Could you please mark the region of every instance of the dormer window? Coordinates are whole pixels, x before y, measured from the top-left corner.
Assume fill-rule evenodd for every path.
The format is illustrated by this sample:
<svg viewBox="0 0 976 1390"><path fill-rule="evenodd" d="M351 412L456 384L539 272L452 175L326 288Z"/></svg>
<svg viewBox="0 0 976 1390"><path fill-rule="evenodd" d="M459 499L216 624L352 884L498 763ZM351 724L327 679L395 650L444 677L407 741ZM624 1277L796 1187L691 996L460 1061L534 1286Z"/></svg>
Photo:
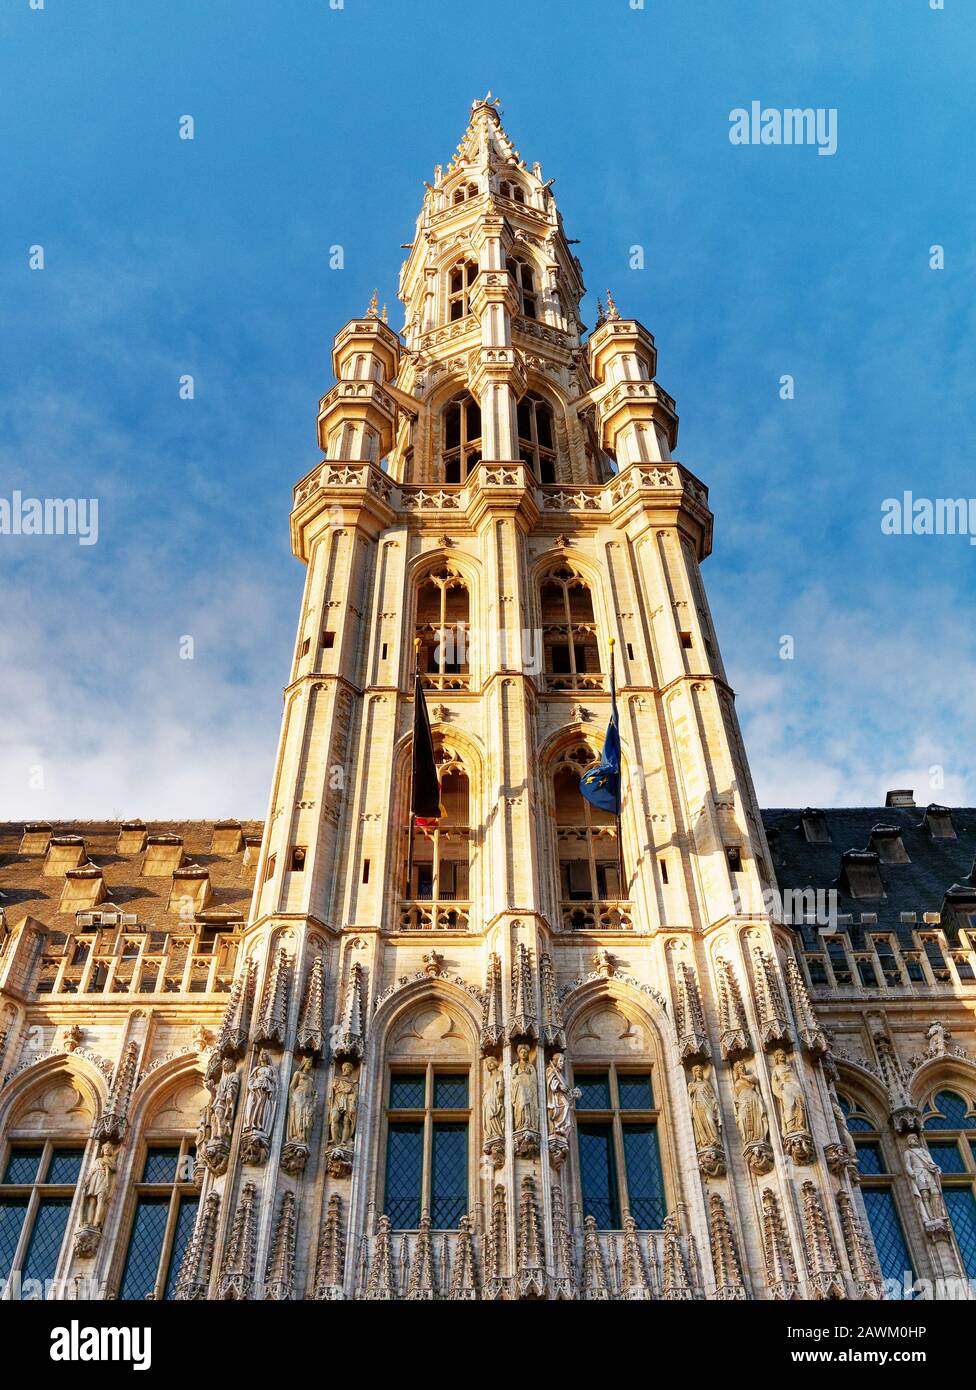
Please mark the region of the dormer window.
<svg viewBox="0 0 976 1390"><path fill-rule="evenodd" d="M830 839L826 816L823 810L810 808L806 808L801 813L801 827L805 840L809 843L828 843Z"/></svg>
<svg viewBox="0 0 976 1390"><path fill-rule="evenodd" d="M878 852L850 850L842 854L841 882L846 892L853 898L881 898L886 895L880 874Z"/></svg>
<svg viewBox="0 0 976 1390"><path fill-rule="evenodd" d="M927 807L925 815L924 824L933 838L957 838L949 808L932 803Z"/></svg>
<svg viewBox="0 0 976 1390"><path fill-rule="evenodd" d="M478 274L478 266L472 261L461 261L450 270L448 280L448 321L453 322L465 317L470 311L470 293Z"/></svg>
<svg viewBox="0 0 976 1390"><path fill-rule="evenodd" d="M525 318L534 319L538 318L537 309L537 297L533 269L523 261L510 258L508 262L508 272L511 277L519 299L519 311Z"/></svg>
<svg viewBox="0 0 976 1390"><path fill-rule="evenodd" d="M896 864L903 864L911 862L902 840L900 829L894 826L880 824L873 827L870 840L870 847L877 852L882 862Z"/></svg>

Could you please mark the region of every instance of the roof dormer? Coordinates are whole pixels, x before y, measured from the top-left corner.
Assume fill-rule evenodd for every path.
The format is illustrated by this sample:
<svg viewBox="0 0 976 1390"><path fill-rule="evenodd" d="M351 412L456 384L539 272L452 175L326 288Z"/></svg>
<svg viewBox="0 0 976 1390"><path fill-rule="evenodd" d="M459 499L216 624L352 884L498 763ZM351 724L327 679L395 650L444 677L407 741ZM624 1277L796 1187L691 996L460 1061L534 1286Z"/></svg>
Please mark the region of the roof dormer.
<svg viewBox="0 0 976 1390"><path fill-rule="evenodd" d="M140 820L132 820L121 823L116 848L116 852L121 855L128 855L140 853L145 849L147 838L147 829L145 823Z"/></svg>
<svg viewBox="0 0 976 1390"><path fill-rule="evenodd" d="M932 803L926 809L923 823L933 838L956 839L956 834L949 808Z"/></svg>
<svg viewBox="0 0 976 1390"><path fill-rule="evenodd" d="M76 868L66 870L64 877L64 883L58 909L61 913L76 913L80 911L89 911L103 901L107 897L102 867L89 861Z"/></svg>
<svg viewBox="0 0 976 1390"><path fill-rule="evenodd" d="M79 835L65 834L51 837L48 844L42 872L44 876L62 876L67 870L79 868L88 859L84 839Z"/></svg>
<svg viewBox="0 0 976 1390"><path fill-rule="evenodd" d="M911 862L903 842L900 828L896 826L877 824L872 828L869 847L877 852L882 862L894 864L903 864Z"/></svg>
<svg viewBox="0 0 976 1390"><path fill-rule="evenodd" d="M800 811L800 825L806 841L810 843L828 843L830 839L829 829L825 812L821 809L809 808Z"/></svg>
<svg viewBox="0 0 976 1390"><path fill-rule="evenodd" d="M145 858L142 869L142 876L165 877L174 873L183 864L183 837L173 834L154 834L147 837Z"/></svg>
<svg viewBox="0 0 976 1390"><path fill-rule="evenodd" d="M880 858L878 852L871 850L849 850L842 853L840 881L842 887L849 896L856 898L881 898L886 895L880 873Z"/></svg>
<svg viewBox="0 0 976 1390"><path fill-rule="evenodd" d="M900 789L898 790L889 790L886 794L885 806L890 808L903 807L915 807L914 793L912 789Z"/></svg>
<svg viewBox="0 0 976 1390"><path fill-rule="evenodd" d="M168 911L178 913L181 918L191 919L206 907L212 898L212 888L210 880L209 868L194 863L181 866L173 872Z"/></svg>
<svg viewBox="0 0 976 1390"><path fill-rule="evenodd" d="M26 823L25 825L19 849L20 854L33 855L46 853L53 832L50 824L45 822Z"/></svg>
<svg viewBox="0 0 976 1390"><path fill-rule="evenodd" d="M242 829L239 821L233 820L219 821L214 825L210 849L211 854L226 855L232 855L239 852L243 843Z"/></svg>

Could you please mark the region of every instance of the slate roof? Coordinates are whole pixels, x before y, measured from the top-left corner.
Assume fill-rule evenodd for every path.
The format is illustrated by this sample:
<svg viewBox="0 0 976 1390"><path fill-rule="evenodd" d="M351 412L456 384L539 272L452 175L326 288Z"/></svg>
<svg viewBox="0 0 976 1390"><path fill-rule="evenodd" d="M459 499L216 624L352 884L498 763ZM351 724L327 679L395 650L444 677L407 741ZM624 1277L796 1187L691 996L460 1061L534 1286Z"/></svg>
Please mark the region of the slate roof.
<svg viewBox="0 0 976 1390"><path fill-rule="evenodd" d="M78 835L84 840L87 860L102 868L107 896L93 911L117 908L126 913L137 913L139 926L171 930L178 925L178 914L169 908L173 874L147 876L142 873L146 850L121 855L117 849L121 822L98 821L94 822L48 822L55 836ZM28 915L60 931L73 926L74 911L59 912L64 880L63 874L44 876L44 852L20 853L25 824L0 822L0 904L8 927L13 927ZM246 919L254 882L254 863L244 866L245 844L234 854L212 854L211 845L215 824L228 824L214 821L146 822L147 835L173 835L182 837L184 866L194 864L208 869L214 894L204 914L236 920ZM241 822L241 840L260 839L263 826L260 821Z"/></svg>
<svg viewBox="0 0 976 1390"><path fill-rule="evenodd" d="M957 927L970 924L946 903L946 891L957 885L974 896L970 907L959 894L959 912L976 912L976 879L973 874L976 851L976 808L953 808L950 813L955 839L934 836L926 820L927 807L889 805L882 807L825 809L822 813L829 839L822 842L809 842L801 825L805 809L768 809L761 812L780 889L837 889L839 915L851 914L852 923L843 925L856 948L862 944L865 925L872 931L889 930L910 946L913 926L924 927L924 913L940 914L951 946ZM852 861L878 873L884 896L856 896L851 892L842 857L847 851L871 851L872 830L880 826L897 828L910 862L893 863L871 858ZM877 926L860 922L863 914L877 914ZM901 914L915 914L916 922L902 922Z"/></svg>

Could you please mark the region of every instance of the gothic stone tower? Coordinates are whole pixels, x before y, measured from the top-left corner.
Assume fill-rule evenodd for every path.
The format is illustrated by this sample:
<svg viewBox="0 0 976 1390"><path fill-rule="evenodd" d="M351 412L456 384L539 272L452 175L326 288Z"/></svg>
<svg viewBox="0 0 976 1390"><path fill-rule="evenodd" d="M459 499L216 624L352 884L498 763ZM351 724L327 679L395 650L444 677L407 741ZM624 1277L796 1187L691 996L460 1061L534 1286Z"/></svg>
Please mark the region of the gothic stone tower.
<svg viewBox="0 0 976 1390"><path fill-rule="evenodd" d="M871 1298L882 1292L872 1229L887 1233L886 1268L902 1270L894 1190L920 1275L957 1277L976 1250L966 1130L975 1061L951 1035L971 1036L976 940L948 914L973 911L976 891L956 883L899 960L889 915L972 863L972 829L932 806L919 826L899 801L869 833L886 851L842 855L844 892L871 903L856 938L858 991L843 939L787 927L769 910L773 868L700 575L713 527L705 487L674 458L675 403L657 383L654 338L608 301L584 343L581 272L540 166L525 166L490 101L476 102L457 153L428 186L400 284L406 327L399 337L373 305L334 339L335 384L318 404L323 461L295 487L291 540L307 571L266 824L0 826L0 1273L126 1299ZM791 887L837 880L827 814L771 812L779 875ZM443 814L408 840L415 672L419 660L439 770ZM578 778L599 756L610 710L611 651L615 660L624 780L621 824L581 798ZM952 1124L952 1153L945 1211L920 1132ZM868 833L868 811L834 819L844 836Z"/></svg>
<svg viewBox="0 0 976 1390"><path fill-rule="evenodd" d="M252 909L241 1008L253 989L258 1026L232 1025L218 1050L278 1077L263 1130L244 1114L206 1179L216 1235L210 1289L249 1222L259 1269L274 1252L284 1220L317 1255L293 1280L327 1297L749 1297L864 1293L878 1284L873 1251L833 1108L827 1052L786 934L764 912L769 855L698 566L709 553L712 525L705 486L675 460L676 404L657 383L654 337L608 301L586 343L578 309L585 287L548 182L518 155L488 100L475 103L458 151L428 187L399 285L406 317L402 340L373 305L334 338L335 386L319 401L319 443L328 457L295 487L291 541L308 570ZM419 833L406 879L415 644L432 721L444 812L436 827ZM579 796L579 775L598 755L608 716L611 641L615 645L625 783L621 829ZM302 1057L316 1113L310 1129L284 1103Z"/></svg>

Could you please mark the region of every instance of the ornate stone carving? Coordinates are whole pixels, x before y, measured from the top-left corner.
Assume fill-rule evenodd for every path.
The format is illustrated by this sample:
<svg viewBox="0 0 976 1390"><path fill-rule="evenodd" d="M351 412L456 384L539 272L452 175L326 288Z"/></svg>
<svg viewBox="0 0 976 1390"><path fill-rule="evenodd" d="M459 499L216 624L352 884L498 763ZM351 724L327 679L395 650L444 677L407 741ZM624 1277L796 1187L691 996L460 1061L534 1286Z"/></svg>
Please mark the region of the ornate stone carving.
<svg viewBox="0 0 976 1390"><path fill-rule="evenodd" d="M509 1041L537 1041L539 1034L534 999L532 959L529 949L522 943L518 943L513 951L511 994L511 1008L508 1035Z"/></svg>
<svg viewBox="0 0 976 1390"><path fill-rule="evenodd" d="M319 1242L313 1298L320 1301L339 1301L344 1298L343 1287L345 1247L341 1215L341 1200L336 1192L330 1196Z"/></svg>
<svg viewBox="0 0 976 1390"><path fill-rule="evenodd" d="M764 1049L792 1045L792 1036L774 959L764 950L759 942L754 942L751 951L755 995L760 1027L760 1038Z"/></svg>
<svg viewBox="0 0 976 1390"><path fill-rule="evenodd" d="M206 1142L204 1157L206 1164L216 1176L226 1171L231 1137L240 1089L240 1077L234 1057L228 1056L222 1060L220 1074L209 1110L209 1137Z"/></svg>
<svg viewBox="0 0 976 1390"><path fill-rule="evenodd" d="M741 1264L734 1236L721 1195L713 1190L709 1196L709 1228L712 1259L716 1282L715 1299L722 1301L738 1301L747 1299Z"/></svg>
<svg viewBox="0 0 976 1390"><path fill-rule="evenodd" d="M546 952L540 955L540 981L542 1000L542 1038L544 1045L565 1052L566 1040L562 1012L555 985L555 978L552 957Z"/></svg>
<svg viewBox="0 0 976 1390"><path fill-rule="evenodd" d="M908 1135L903 1153L903 1163L920 1219L927 1234L933 1237L948 1236L951 1228L942 1193L941 1182L941 1171L918 1135L913 1132Z"/></svg>
<svg viewBox="0 0 976 1390"><path fill-rule="evenodd" d="M214 1060L219 1068L219 1058L239 1057L247 1044L254 990L255 962L253 956L247 958L233 983L229 1000L214 1049Z"/></svg>
<svg viewBox="0 0 976 1390"><path fill-rule="evenodd" d="M731 963L725 958L720 956L715 961L719 1013L721 1055L727 1060L749 1055L753 1050L740 989Z"/></svg>
<svg viewBox="0 0 976 1390"><path fill-rule="evenodd" d="M550 1156L556 1167L560 1166L567 1154L572 1123L573 1103L582 1094L578 1087L570 1089L565 1074L563 1053L555 1052L546 1069L546 1084L548 1127L548 1145Z"/></svg>
<svg viewBox="0 0 976 1390"><path fill-rule="evenodd" d="M607 1272L594 1217L588 1214L584 1220L582 1283L582 1296L585 1301L610 1301L611 1295Z"/></svg>
<svg viewBox="0 0 976 1390"><path fill-rule="evenodd" d="M175 1294L176 1301L199 1301L206 1300L211 1271L220 1206L220 1196L212 1191L205 1200L199 1212L196 1225L181 1263Z"/></svg>
<svg viewBox="0 0 976 1390"><path fill-rule="evenodd" d="M504 1100L504 1078L497 1058L490 1055L485 1059L482 1097L483 1151L495 1168L501 1167L504 1161L504 1129L505 1123Z"/></svg>
<svg viewBox="0 0 976 1390"><path fill-rule="evenodd" d="M271 1135L277 1103L279 1083L277 1070L268 1051L262 1050L248 1078L243 1122L241 1152L244 1163L251 1165L262 1165L268 1156Z"/></svg>
<svg viewBox="0 0 976 1390"><path fill-rule="evenodd" d="M82 1190L81 1218L82 1224L75 1234L74 1243L75 1254L83 1258L91 1258L96 1253L100 1240L108 1207L116 1182L119 1146L110 1140L105 1140L100 1145L87 1173Z"/></svg>
<svg viewBox="0 0 976 1390"><path fill-rule="evenodd" d="M517 1286L519 1298L545 1298L546 1292L545 1250L534 1178L526 1173L522 1179L520 1196L517 1262Z"/></svg>
<svg viewBox="0 0 976 1390"><path fill-rule="evenodd" d="M800 1081L792 1064L784 1050L778 1048L773 1055L770 1082L774 1094L779 1102L781 1131L784 1148L797 1165L806 1165L813 1161L815 1150L813 1140L809 1130L806 1102Z"/></svg>
<svg viewBox="0 0 976 1390"><path fill-rule="evenodd" d="M512 1293L512 1279L509 1267L508 1239L507 1200L505 1187L501 1183L494 1185L489 1226L486 1238L486 1264L484 1296L486 1300L508 1299Z"/></svg>
<svg viewBox="0 0 976 1390"><path fill-rule="evenodd" d="M702 1173L711 1178L723 1176L727 1170L721 1135L721 1117L717 1095L704 1066L697 1064L691 1068L691 1076L687 1086L691 1112L692 1124L699 1164Z"/></svg>
<svg viewBox="0 0 976 1390"><path fill-rule="evenodd" d="M126 1133L128 1104L136 1081L138 1048L134 1041L130 1041L125 1047L115 1070L106 1109L96 1122L93 1131L96 1138L120 1144Z"/></svg>
<svg viewBox="0 0 976 1390"><path fill-rule="evenodd" d="M263 1003L257 1026L255 1042L284 1046L287 1016L290 963L288 953L284 947L280 947L275 951L265 988Z"/></svg>
<svg viewBox="0 0 976 1390"><path fill-rule="evenodd" d="M897 1134L920 1133L922 1126L921 1115L911 1096L902 1066L889 1036L880 1026L873 1030L872 1037L878 1062L878 1071L887 1090L891 1107L890 1120Z"/></svg>
<svg viewBox="0 0 976 1390"><path fill-rule="evenodd" d="M767 1287L773 1299L783 1301L793 1300L799 1296L799 1284L793 1251L785 1226L777 1197L771 1186L762 1189L761 1200L763 1249Z"/></svg>
<svg viewBox="0 0 976 1390"><path fill-rule="evenodd" d="M511 1074L513 1125L513 1140L516 1153L522 1157L533 1157L539 1152L539 1108L537 1071L531 1060L531 1052L528 1044L522 1043L517 1047L517 1059Z"/></svg>
<svg viewBox="0 0 976 1390"><path fill-rule="evenodd" d="M788 988L802 1044L813 1056L823 1056L828 1050L827 1038L815 1015L806 985L795 957L790 953L785 959L785 971Z"/></svg>
<svg viewBox="0 0 976 1390"><path fill-rule="evenodd" d="M840 1142L824 1145L824 1155L829 1169L838 1176L848 1173L852 1182L859 1183L858 1158L856 1146L848 1127L846 1117L840 1105L835 1091L831 1087L830 1100Z"/></svg>
<svg viewBox="0 0 976 1390"><path fill-rule="evenodd" d="M733 1084L736 1122L743 1144L743 1155L751 1171L758 1176L771 1171L774 1161L773 1149L768 1142L768 1121L758 1081L741 1058L733 1064Z"/></svg>
<svg viewBox="0 0 976 1390"><path fill-rule="evenodd" d="M665 1301L693 1301L694 1294L681 1242L678 1217L672 1213L665 1218L664 1226L663 1277L663 1297Z"/></svg>
<svg viewBox="0 0 976 1390"><path fill-rule="evenodd" d="M497 1049L504 1040L504 1028L502 1020L501 991L501 963L497 954L491 953L488 958L485 988L483 998L483 1010L480 1042L482 1052Z"/></svg>
<svg viewBox="0 0 976 1390"><path fill-rule="evenodd" d="M324 963L321 954L316 954L313 959L308 974L304 996L299 1016L295 1047L297 1051L305 1051L315 1054L322 1054L325 1043L325 1025L324 1002L325 984Z"/></svg>
<svg viewBox="0 0 976 1390"><path fill-rule="evenodd" d="M707 1037L703 1011L696 974L692 966L686 961L676 960L674 965L675 983L675 1024L681 1058L685 1062L693 1061L704 1062L710 1057L710 1047Z"/></svg>
<svg viewBox="0 0 976 1390"><path fill-rule="evenodd" d="M296 1199L294 1193L287 1191L283 1195L269 1253L265 1276L265 1299L269 1301L288 1301L293 1297L295 1268L296 1214Z"/></svg>
<svg viewBox="0 0 976 1390"><path fill-rule="evenodd" d="M336 1026L333 1044L333 1054L336 1059L361 1061L364 1055L366 1035L365 990L365 968L360 962L354 962L349 968L342 1012Z"/></svg>
<svg viewBox="0 0 976 1390"><path fill-rule="evenodd" d="M328 1170L334 1176L342 1176L351 1171L358 1115L359 1091L359 1075L350 1061L346 1060L339 1063L334 1075L330 1092L328 1116L329 1133Z"/></svg>
<svg viewBox="0 0 976 1390"><path fill-rule="evenodd" d="M884 1294L883 1283L869 1244L865 1239L861 1224L848 1191L840 1190L837 1195L837 1203L847 1255L855 1286L856 1298L864 1300L881 1300Z"/></svg>
<svg viewBox="0 0 976 1390"><path fill-rule="evenodd" d="M808 1180L802 1184L801 1193L803 1216L803 1229L810 1280L816 1299L838 1298L846 1298L846 1289L832 1235L823 1209L819 1192L812 1181Z"/></svg>
<svg viewBox="0 0 976 1390"><path fill-rule="evenodd" d="M289 1086L289 1097L285 1143L282 1151L281 1166L286 1172L297 1175L304 1171L309 1153L309 1145L317 1104L312 1055L308 1054L301 1059L293 1072Z"/></svg>
<svg viewBox="0 0 976 1390"><path fill-rule="evenodd" d="M218 1288L218 1298L229 1301L244 1301L251 1297L253 1289L256 1223L256 1185L249 1180L243 1184L224 1257Z"/></svg>

